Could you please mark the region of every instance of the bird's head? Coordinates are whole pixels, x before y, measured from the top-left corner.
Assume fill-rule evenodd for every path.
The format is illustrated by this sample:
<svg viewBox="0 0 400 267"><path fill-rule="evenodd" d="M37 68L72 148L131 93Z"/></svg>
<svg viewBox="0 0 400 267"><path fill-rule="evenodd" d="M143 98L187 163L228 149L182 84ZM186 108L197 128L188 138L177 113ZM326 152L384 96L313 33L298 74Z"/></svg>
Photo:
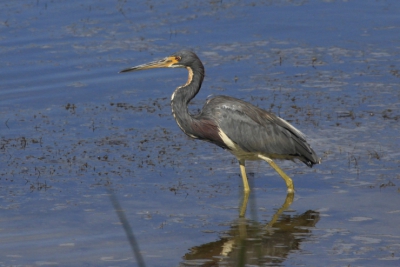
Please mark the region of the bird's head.
<svg viewBox="0 0 400 267"><path fill-rule="evenodd" d="M125 69L120 71L120 73L134 71L150 69L157 68L193 68L195 67L203 69L203 66L200 60L195 53L187 50L182 50L160 60L153 61L148 63Z"/></svg>

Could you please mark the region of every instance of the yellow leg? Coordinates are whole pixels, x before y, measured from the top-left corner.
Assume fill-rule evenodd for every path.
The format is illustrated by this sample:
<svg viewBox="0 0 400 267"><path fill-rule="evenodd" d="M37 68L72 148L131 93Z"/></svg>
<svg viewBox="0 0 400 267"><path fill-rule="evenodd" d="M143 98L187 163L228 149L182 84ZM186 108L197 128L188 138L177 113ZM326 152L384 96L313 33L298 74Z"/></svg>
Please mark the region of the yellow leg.
<svg viewBox="0 0 400 267"><path fill-rule="evenodd" d="M246 213L248 199L249 197L249 191L244 191L243 199L242 204L240 210L239 218L240 216L240 218L244 218Z"/></svg>
<svg viewBox="0 0 400 267"><path fill-rule="evenodd" d="M266 161L270 164L270 166L274 168L277 173L283 178L287 186L287 192L290 193L294 193L294 188L292 179L284 173L282 169L271 159L267 157L260 155L258 157Z"/></svg>
<svg viewBox="0 0 400 267"><path fill-rule="evenodd" d="M250 192L250 188L249 186L247 177L245 167L245 160L239 160L240 169L243 182L244 190L245 193L248 192L246 193Z"/></svg>

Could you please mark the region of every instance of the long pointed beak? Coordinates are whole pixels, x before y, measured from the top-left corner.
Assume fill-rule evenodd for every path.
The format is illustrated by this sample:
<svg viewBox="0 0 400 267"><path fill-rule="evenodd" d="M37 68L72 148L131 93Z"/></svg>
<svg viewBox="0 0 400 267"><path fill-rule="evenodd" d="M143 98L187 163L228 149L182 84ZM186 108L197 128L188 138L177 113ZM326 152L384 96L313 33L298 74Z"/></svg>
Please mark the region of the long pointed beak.
<svg viewBox="0 0 400 267"><path fill-rule="evenodd" d="M143 70L157 68L166 68L170 67L175 64L179 62L177 58L173 56L169 57L167 57L161 60L155 61L133 67L127 68L120 71L119 73L123 73L126 72Z"/></svg>

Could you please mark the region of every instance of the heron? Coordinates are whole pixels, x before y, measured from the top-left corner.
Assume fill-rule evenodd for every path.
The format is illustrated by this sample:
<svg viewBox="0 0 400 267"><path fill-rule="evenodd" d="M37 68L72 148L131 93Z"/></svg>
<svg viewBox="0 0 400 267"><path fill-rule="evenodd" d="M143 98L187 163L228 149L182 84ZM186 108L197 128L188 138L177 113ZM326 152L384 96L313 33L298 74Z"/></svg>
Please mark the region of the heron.
<svg viewBox="0 0 400 267"><path fill-rule="evenodd" d="M248 194L250 190L244 161L253 160L264 160L282 177L286 184L288 193L294 193L294 186L292 180L273 160L298 160L304 163L309 167L320 163L320 159L306 140L305 135L285 120L248 102L228 96L221 95L208 98L199 114L191 114L188 108L189 102L199 93L205 74L205 69L199 57L193 51L183 50L161 59L133 67L123 69L120 73L158 68L186 68L188 72L188 79L185 84L176 88L171 97L171 103L172 113L180 129L191 138L208 141L232 153L238 160L242 179L244 192Z"/></svg>

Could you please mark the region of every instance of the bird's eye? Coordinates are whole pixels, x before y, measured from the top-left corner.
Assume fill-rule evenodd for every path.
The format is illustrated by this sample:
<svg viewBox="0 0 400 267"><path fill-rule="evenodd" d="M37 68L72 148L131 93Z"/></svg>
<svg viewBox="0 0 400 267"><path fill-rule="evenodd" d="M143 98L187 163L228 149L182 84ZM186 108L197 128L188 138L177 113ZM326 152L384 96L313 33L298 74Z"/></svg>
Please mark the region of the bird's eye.
<svg viewBox="0 0 400 267"><path fill-rule="evenodd" d="M175 56L175 60L179 62L181 59L181 57L179 56Z"/></svg>

